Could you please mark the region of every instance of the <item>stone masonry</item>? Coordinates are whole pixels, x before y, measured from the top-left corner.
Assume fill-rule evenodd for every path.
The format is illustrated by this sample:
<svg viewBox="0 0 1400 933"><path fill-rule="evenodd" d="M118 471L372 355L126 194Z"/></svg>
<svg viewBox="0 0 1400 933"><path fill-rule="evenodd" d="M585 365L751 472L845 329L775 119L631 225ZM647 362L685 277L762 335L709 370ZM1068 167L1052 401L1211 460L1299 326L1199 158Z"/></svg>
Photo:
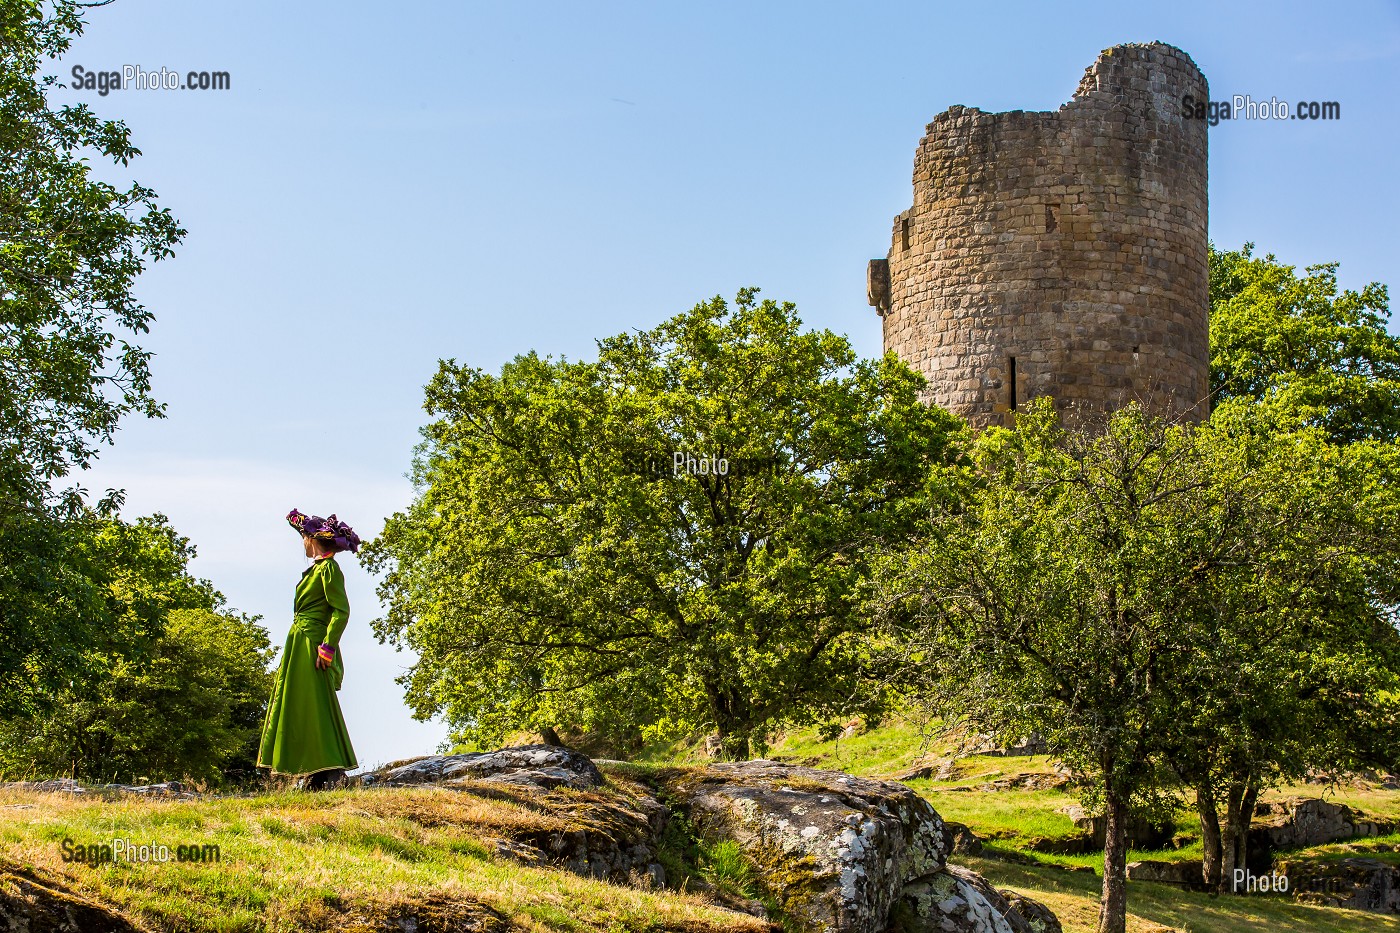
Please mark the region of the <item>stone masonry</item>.
<svg viewBox="0 0 1400 933"><path fill-rule="evenodd" d="M1060 407L1102 412L1136 401L1161 414L1200 418L1208 412L1207 122L1183 116L1183 97L1208 100L1207 81L1186 53L1163 43L1121 45L1105 50L1085 73L1073 98L1056 112L990 113L955 105L930 122L915 154L913 207L896 217L889 256L869 263L868 297L883 319L884 345L927 377L926 400L961 414L975 426L1010 423L1009 413L1038 396L1051 395Z"/></svg>

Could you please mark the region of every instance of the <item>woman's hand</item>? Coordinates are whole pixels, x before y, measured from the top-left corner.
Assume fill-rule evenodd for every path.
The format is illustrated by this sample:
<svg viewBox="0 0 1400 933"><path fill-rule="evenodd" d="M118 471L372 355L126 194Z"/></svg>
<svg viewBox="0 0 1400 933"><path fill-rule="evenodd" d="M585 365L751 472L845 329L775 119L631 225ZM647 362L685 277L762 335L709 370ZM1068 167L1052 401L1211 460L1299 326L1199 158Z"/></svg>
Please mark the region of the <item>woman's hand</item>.
<svg viewBox="0 0 1400 933"><path fill-rule="evenodd" d="M336 648L323 643L318 646L316 662L316 669L321 670L329 668L334 661Z"/></svg>

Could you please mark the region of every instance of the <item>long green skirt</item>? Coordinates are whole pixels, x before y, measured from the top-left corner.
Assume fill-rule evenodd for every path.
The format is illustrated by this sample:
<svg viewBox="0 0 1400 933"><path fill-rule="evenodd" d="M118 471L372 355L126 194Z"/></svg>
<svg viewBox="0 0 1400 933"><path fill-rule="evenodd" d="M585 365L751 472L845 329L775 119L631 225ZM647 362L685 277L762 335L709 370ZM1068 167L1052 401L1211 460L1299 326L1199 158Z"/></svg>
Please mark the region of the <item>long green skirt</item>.
<svg viewBox="0 0 1400 933"><path fill-rule="evenodd" d="M336 695L343 680L342 652L337 651L332 666L324 670L316 669L317 648L326 634L326 625L316 620L298 616L293 621L276 676L263 727L257 766L271 768L275 773L304 774L335 768L352 769L358 764Z"/></svg>

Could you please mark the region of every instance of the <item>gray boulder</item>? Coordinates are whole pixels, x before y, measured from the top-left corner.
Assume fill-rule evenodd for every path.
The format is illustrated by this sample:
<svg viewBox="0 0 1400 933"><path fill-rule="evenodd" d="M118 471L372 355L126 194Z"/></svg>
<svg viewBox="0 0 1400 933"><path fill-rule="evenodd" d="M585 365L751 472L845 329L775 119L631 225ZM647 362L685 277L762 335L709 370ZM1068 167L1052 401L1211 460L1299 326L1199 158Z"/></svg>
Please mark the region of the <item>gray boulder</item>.
<svg viewBox="0 0 1400 933"><path fill-rule="evenodd" d="M1288 890L1296 901L1310 904L1400 915L1400 867L1372 858L1349 858L1338 860L1299 860L1276 862L1274 870L1288 879Z"/></svg>
<svg viewBox="0 0 1400 933"><path fill-rule="evenodd" d="M977 874L945 863L960 838L966 846L976 839L965 827L949 828L927 802L902 784L762 760L714 764L667 778L669 791L703 836L735 839L757 868L760 881L797 928L825 933L869 933L888 929L908 933L1058 933L1058 924L1046 925L1043 918L1054 914L1037 904L1035 926Z"/></svg>
<svg viewBox="0 0 1400 933"><path fill-rule="evenodd" d="M591 759L567 748L538 744L499 749L495 751L444 756L430 756L392 765L371 774L362 776L360 782L366 785L379 784L393 786L428 783L450 783L464 781L482 781L545 790L563 786L581 790L593 789L603 785L603 776Z"/></svg>
<svg viewBox="0 0 1400 933"><path fill-rule="evenodd" d="M884 929L892 906L906 883L942 869L947 853L941 819L928 803L904 785L763 760L718 763L674 777L670 787L696 827L707 836L734 839L757 866L759 877L786 913L813 930L864 932Z"/></svg>
<svg viewBox="0 0 1400 933"><path fill-rule="evenodd" d="M1250 832L1250 846L1265 850L1309 847L1358 838L1386 835L1395 831L1395 824L1374 820L1349 807L1315 798L1291 798L1280 801L1257 804Z"/></svg>
<svg viewBox="0 0 1400 933"><path fill-rule="evenodd" d="M1056 916L1048 907L1029 897L1012 892L1005 891L1000 892L1012 910L1024 920L1031 933L1063 933L1062 925Z"/></svg>
<svg viewBox="0 0 1400 933"><path fill-rule="evenodd" d="M1134 881L1141 881L1171 885L1185 889L1205 889L1203 866L1202 861L1198 859L1193 861L1171 862L1151 860L1135 861L1127 864L1127 879Z"/></svg>
<svg viewBox="0 0 1400 933"><path fill-rule="evenodd" d="M906 886L894 911L891 929L895 933L1062 933L1059 921L1044 905L1023 896L998 891L979 875L962 867L949 865L945 869Z"/></svg>

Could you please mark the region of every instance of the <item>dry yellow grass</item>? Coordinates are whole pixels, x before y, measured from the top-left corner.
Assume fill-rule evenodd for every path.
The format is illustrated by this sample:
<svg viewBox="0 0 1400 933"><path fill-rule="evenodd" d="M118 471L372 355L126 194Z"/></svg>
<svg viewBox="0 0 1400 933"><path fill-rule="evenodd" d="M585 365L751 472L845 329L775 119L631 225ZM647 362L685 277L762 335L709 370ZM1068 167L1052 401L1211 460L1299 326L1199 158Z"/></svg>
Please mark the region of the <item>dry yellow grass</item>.
<svg viewBox="0 0 1400 933"><path fill-rule="evenodd" d="M535 931L660 930L731 933L769 929L763 922L722 909L700 897L595 881L552 868L527 866L495 854L496 838L582 827L568 817L569 795L560 795L558 811L509 792L488 797L433 788L340 791L318 794L288 792L250 797L185 801L84 799L66 795L0 791L0 867L13 893L22 878L112 907L146 930L220 932L370 929L410 913L426 925ZM63 861L62 840L100 844L116 837L166 845L173 851L181 843L219 846L218 864L185 863L84 865Z"/></svg>

